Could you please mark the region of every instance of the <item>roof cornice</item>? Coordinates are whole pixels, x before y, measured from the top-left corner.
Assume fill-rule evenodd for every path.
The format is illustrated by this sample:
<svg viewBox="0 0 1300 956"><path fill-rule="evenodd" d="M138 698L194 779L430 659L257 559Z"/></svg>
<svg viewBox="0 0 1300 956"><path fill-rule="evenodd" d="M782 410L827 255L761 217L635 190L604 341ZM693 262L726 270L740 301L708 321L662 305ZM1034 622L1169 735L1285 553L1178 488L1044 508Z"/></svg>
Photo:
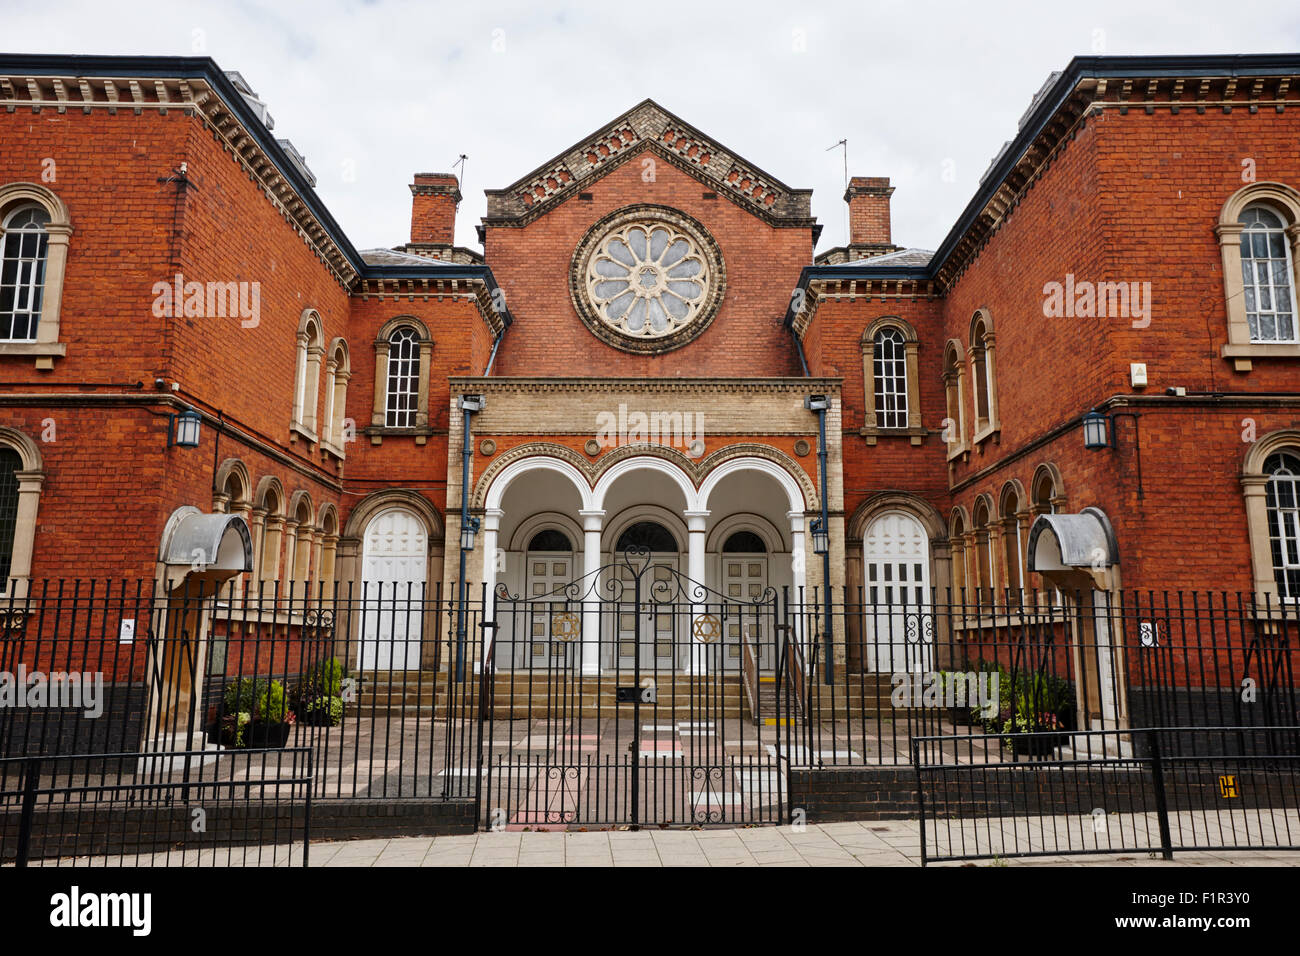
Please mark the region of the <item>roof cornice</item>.
<svg viewBox="0 0 1300 956"><path fill-rule="evenodd" d="M350 290L366 280L405 279L438 282L466 281L483 283L483 291L492 296L498 287L488 267L452 265L430 260L430 266L388 267L367 264L309 183L218 64L209 57L105 56L0 53L0 104L9 112L21 109L89 112L95 109L143 111L177 109L199 117L227 147L340 283Z"/></svg>

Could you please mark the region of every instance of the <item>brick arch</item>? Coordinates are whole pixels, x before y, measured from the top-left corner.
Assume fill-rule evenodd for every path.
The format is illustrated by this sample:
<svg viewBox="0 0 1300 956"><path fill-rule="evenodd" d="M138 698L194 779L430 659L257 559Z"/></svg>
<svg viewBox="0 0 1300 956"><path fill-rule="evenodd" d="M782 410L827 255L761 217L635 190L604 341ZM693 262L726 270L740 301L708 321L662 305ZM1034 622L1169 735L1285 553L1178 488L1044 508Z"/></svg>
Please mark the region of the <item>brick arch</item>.
<svg viewBox="0 0 1300 956"><path fill-rule="evenodd" d="M526 458L535 457L556 459L576 469L587 483L588 489L578 489L585 503L590 497L591 488L594 484L594 467L577 452L565 446L549 442L530 442L515 447L497 456L478 479L471 497L471 508L484 509L489 489L498 476L508 467Z"/></svg>

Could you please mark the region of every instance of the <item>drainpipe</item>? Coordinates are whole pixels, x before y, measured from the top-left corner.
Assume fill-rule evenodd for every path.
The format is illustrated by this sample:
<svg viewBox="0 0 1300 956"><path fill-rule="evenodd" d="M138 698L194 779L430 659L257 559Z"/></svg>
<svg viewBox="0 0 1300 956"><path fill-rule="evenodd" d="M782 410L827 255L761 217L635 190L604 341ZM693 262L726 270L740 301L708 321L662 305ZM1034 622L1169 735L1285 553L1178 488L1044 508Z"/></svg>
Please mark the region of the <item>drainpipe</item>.
<svg viewBox="0 0 1300 956"><path fill-rule="evenodd" d="M818 415L819 441L818 457L820 477L820 492L821 506L820 527L826 541L825 549L822 553L824 610L825 620L824 633L825 655L824 684L833 685L833 629L830 563L829 526L828 519L826 413L831 401L825 394L807 396L804 406Z"/></svg>
<svg viewBox="0 0 1300 956"><path fill-rule="evenodd" d="M469 477L472 453L472 446L470 430L471 416L483 408L484 398L478 395L461 395L457 401L463 413L463 444L461 502L461 525L458 585L459 598L457 608L456 645L456 682L464 682L465 676L466 621L467 580L466 575L467 555L473 548L474 536L478 529L478 521L469 516Z"/></svg>

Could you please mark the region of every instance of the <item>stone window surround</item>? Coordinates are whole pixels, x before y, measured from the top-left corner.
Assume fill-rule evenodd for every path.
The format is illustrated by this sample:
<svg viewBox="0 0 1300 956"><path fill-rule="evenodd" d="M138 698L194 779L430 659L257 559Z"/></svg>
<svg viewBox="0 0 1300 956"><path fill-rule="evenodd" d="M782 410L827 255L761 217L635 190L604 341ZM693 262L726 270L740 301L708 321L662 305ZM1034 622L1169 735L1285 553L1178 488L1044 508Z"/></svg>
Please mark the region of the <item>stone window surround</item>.
<svg viewBox="0 0 1300 956"><path fill-rule="evenodd" d="M914 328L901 317L890 315L879 317L868 326L861 339L866 416L860 434L864 436L868 445L875 445L880 437L909 437L912 445L921 445L928 432L922 423L919 382L919 340ZM903 335L906 361L907 423L906 428L881 428L876 425L877 417L875 403L875 338L883 328L894 328Z"/></svg>
<svg viewBox="0 0 1300 956"><path fill-rule="evenodd" d="M951 429L954 437L947 442L947 459L951 461L969 452L970 446L966 438L966 422L964 398L965 386L965 363L963 359L965 351L958 340L950 339L946 344L943 377L946 398L945 421L951 421L951 425L945 427Z"/></svg>
<svg viewBox="0 0 1300 956"><path fill-rule="evenodd" d="M29 587L40 496L45 478L43 461L38 445L24 433L10 427L0 426L0 444L17 452L21 461L21 469L15 473L18 484L18 503L8 580L0 581L0 596L7 600L24 598Z"/></svg>
<svg viewBox="0 0 1300 956"><path fill-rule="evenodd" d="M1276 607L1280 599L1273 564L1267 517L1266 489L1270 477L1262 469L1266 459L1275 452L1290 448L1300 455L1300 429L1282 429L1262 436L1251 447L1244 460L1240 480L1243 490L1251 555L1255 598L1261 606Z"/></svg>
<svg viewBox="0 0 1300 956"><path fill-rule="evenodd" d="M1228 342L1220 348L1221 357L1232 361L1236 372L1251 371L1253 359L1300 358L1300 344L1251 342L1245 307L1244 284L1241 269L1240 240L1244 228L1237 220L1247 206L1256 203L1265 204L1281 215L1286 223L1285 232L1290 241L1293 293L1300 289L1300 192L1286 184L1275 182L1259 182L1249 184L1236 191L1223 205L1215 231L1219 242L1222 261ZM1293 299L1292 308L1297 311L1296 319L1300 322L1300 308Z"/></svg>
<svg viewBox="0 0 1300 956"><path fill-rule="evenodd" d="M61 306L69 243L73 229L67 208L57 195L45 187L30 182L15 182L0 186L0 212L20 203L36 203L47 211L50 221L45 227L48 239L41 313L34 342L0 342L0 357L13 356L34 359L37 370L52 370L56 359L66 355L66 343L60 341Z"/></svg>
<svg viewBox="0 0 1300 956"><path fill-rule="evenodd" d="M1000 433L1000 419L998 410L994 328L991 313L986 307L982 307L972 316L969 339L971 343L967 353L971 369L973 406L975 428L972 443L977 446L990 437ZM980 418L981 385L983 387L987 413L986 417ZM982 364L984 373L982 377L978 374Z"/></svg>
<svg viewBox="0 0 1300 956"><path fill-rule="evenodd" d="M290 441L296 441L300 436L311 444L317 443L319 430L318 415L321 367L324 350L323 324L319 314L314 308L308 308L303 311L297 333L294 404L290 430Z"/></svg>
<svg viewBox="0 0 1300 956"><path fill-rule="evenodd" d="M346 399L348 383L351 377L349 349L344 338L338 337L330 342L326 364L326 403L321 434L321 447L341 460L346 458L344 423L346 416Z"/></svg>
<svg viewBox="0 0 1300 956"><path fill-rule="evenodd" d="M365 431L370 437L372 445L380 445L385 437L413 436L417 445L424 445L433 432L429 424L429 382L434 343L424 323L411 315L399 315L384 323L379 330L374 344L376 357L375 364L374 396L371 424ZM386 426L386 406L387 378L390 338L393 332L402 327L411 327L417 334L420 361L416 423L414 427L396 428Z"/></svg>

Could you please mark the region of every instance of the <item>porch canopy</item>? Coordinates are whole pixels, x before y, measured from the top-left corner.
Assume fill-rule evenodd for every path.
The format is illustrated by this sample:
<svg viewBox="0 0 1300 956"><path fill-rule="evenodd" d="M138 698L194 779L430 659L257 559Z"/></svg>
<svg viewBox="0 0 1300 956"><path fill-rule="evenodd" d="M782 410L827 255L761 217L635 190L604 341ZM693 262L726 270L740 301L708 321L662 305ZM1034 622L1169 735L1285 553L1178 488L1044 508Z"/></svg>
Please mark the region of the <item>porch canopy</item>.
<svg viewBox="0 0 1300 956"><path fill-rule="evenodd" d="M1077 587L1085 583L1080 574L1090 579L1089 585L1104 589L1110 586L1110 570L1119 563L1117 544L1113 529L1106 515L1100 508L1090 507L1079 513L1039 515L1030 529L1028 544L1028 570L1043 574L1059 586Z"/></svg>

